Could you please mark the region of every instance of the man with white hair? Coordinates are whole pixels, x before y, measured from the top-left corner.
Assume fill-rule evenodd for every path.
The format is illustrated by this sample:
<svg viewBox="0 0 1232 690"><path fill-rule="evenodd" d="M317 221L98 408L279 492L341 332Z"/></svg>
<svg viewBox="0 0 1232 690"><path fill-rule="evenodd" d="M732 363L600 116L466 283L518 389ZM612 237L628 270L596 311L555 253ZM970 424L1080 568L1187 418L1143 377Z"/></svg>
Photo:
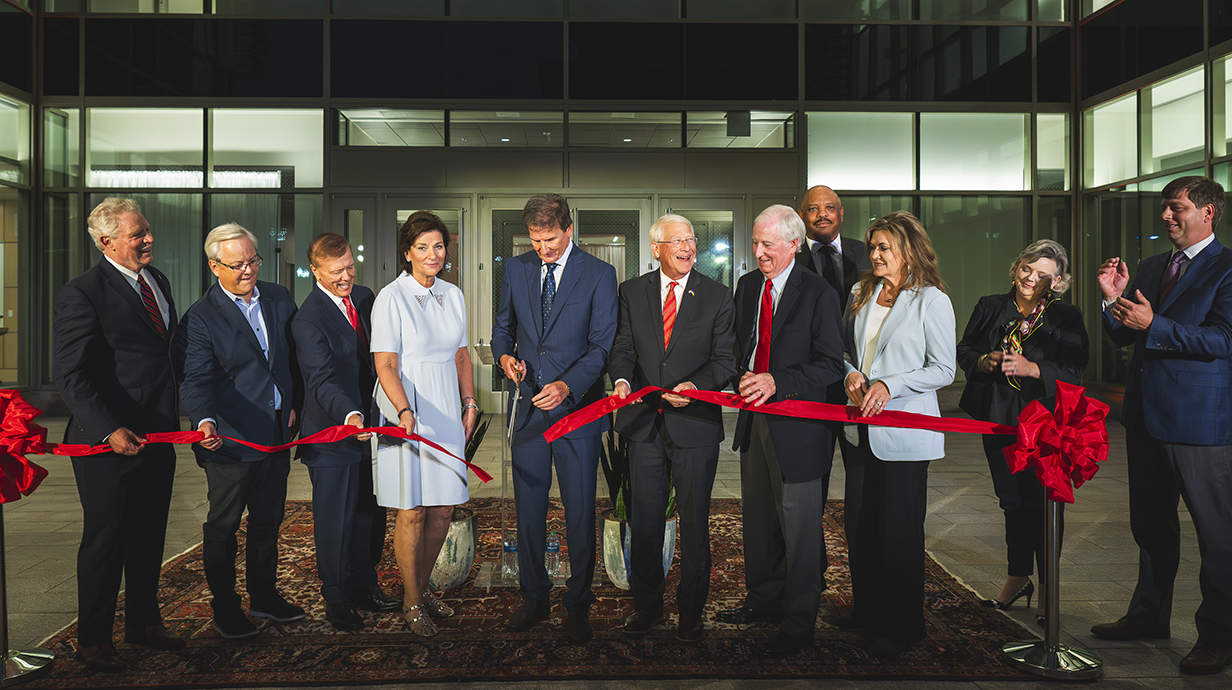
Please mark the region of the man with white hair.
<svg viewBox="0 0 1232 690"><path fill-rule="evenodd" d="M214 629L228 640L256 636L258 629L245 613L236 590L237 531L245 508L249 512L246 534L246 577L250 615L282 622L304 619L304 609L285 600L276 588L278 530L283 518L289 470L289 450L266 454L220 437L224 436L269 446L285 444L295 436L296 412L302 399L290 325L296 306L288 290L279 285L257 280L262 259L257 252L255 236L233 222L214 229L207 237L204 247L211 271L219 278L186 313L177 337L177 353L182 365L181 397L194 428L202 432L206 439L193 446L197 461L207 474L209 509L203 528L203 566L213 598Z"/></svg>
<svg viewBox="0 0 1232 690"><path fill-rule="evenodd" d="M119 672L127 666L111 639L121 578L126 582L125 641L157 649L182 649L185 639L165 627L161 619L157 594L175 467L175 450L168 444L147 444L147 433L178 431L180 423L170 337L176 332L177 318L168 278L151 265L153 236L136 200L112 197L99 204L88 217L89 232L102 255L96 265L64 285L56 297L53 327L53 377L70 414L64 437L65 444L109 444L112 452L71 460L84 516L77 570L79 618L76 658L94 671Z"/></svg>
<svg viewBox="0 0 1232 690"><path fill-rule="evenodd" d="M832 447L831 426L823 421L741 410L737 423L733 447L741 453L746 598L740 607L719 612L720 621L743 624L761 621L781 621L777 635L757 647L764 654L781 657L812 645L822 583L824 489L832 458L816 450ZM803 221L790 206L770 205L755 219L752 236L759 272L750 272L739 280L735 296L737 363L741 370L737 392L754 406L791 399L825 402L826 387L840 379L844 370L840 304L837 292L822 278L794 258L805 239Z"/></svg>

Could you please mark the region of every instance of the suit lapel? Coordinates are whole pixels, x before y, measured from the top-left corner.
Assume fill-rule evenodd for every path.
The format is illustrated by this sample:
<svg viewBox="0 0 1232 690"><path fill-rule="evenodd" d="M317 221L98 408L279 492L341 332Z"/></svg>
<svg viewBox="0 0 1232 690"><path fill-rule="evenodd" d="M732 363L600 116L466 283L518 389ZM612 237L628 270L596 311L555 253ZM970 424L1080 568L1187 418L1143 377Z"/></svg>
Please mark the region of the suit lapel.
<svg viewBox="0 0 1232 690"><path fill-rule="evenodd" d="M673 329L673 336L666 348L665 355L672 350L683 334L681 326L685 324L693 311L698 300L696 292L702 288L700 280L695 271L690 273L687 283L682 286L681 298L677 308L676 320Z"/></svg>
<svg viewBox="0 0 1232 690"><path fill-rule="evenodd" d="M1170 292L1167 300L1156 308L1155 312L1163 312L1177 300L1205 271L1207 266L1222 248L1217 239L1213 239L1211 243L1200 252L1190 263L1184 274ZM1156 284L1156 294L1158 294L1158 285L1162 280L1162 273L1160 279Z"/></svg>
<svg viewBox="0 0 1232 690"><path fill-rule="evenodd" d="M526 271L525 279L527 292L530 297L534 314L535 331L539 336L541 343L544 335L544 326L541 307L542 301L542 282L540 278L542 262L533 250L524 255L528 257L524 264ZM558 288L557 295L560 292Z"/></svg>
<svg viewBox="0 0 1232 690"><path fill-rule="evenodd" d="M801 271L807 270L802 263L797 262L786 282L785 287L774 312L771 331L772 337L772 352L775 337L780 333L781 329L798 300L801 289L800 284L802 277Z"/></svg>
<svg viewBox="0 0 1232 690"><path fill-rule="evenodd" d="M346 317L333 301L331 297L319 288L314 286L313 299L317 301L325 314L324 318L327 325L335 329L343 336L354 335L355 331ZM361 324L367 329L369 325L361 312L360 315Z"/></svg>
<svg viewBox="0 0 1232 690"><path fill-rule="evenodd" d="M240 338L256 350L257 354L264 359L265 354L250 324L230 296L215 282L209 289L210 298L221 317L240 333ZM274 356L274 340L270 338L270 361ZM267 318L267 331L270 319Z"/></svg>
<svg viewBox="0 0 1232 690"><path fill-rule="evenodd" d="M171 296L171 287L169 281L164 274L150 266L145 269L154 279L158 287L167 306L168 312L168 333L173 332L178 322L177 315L174 302Z"/></svg>
<svg viewBox="0 0 1232 690"><path fill-rule="evenodd" d="M150 316L140 295L122 274L105 257L100 259L100 269L109 288L116 292L141 318L142 322L154 333L158 334L157 328ZM169 335L172 329L167 329ZM160 284L160 290L164 289ZM163 294L169 294L165 290Z"/></svg>
<svg viewBox="0 0 1232 690"><path fill-rule="evenodd" d="M659 295L661 287L660 282L659 272L655 271L650 274L643 286L646 292L645 297L648 312L647 317L650 322L654 322L657 313L660 325L662 321L662 307L659 299ZM664 345L662 337L656 339L658 353L662 356L664 353ZM679 307L677 313L677 324L679 321ZM661 326L658 332L662 333Z"/></svg>
<svg viewBox="0 0 1232 690"><path fill-rule="evenodd" d="M748 285L743 294L742 304L738 305L742 319L738 325L739 333L749 333L742 346L741 351L741 360L738 364L742 369L746 366L756 345L756 326L758 315L758 305L764 285L765 278L760 272L756 272L755 277Z"/></svg>

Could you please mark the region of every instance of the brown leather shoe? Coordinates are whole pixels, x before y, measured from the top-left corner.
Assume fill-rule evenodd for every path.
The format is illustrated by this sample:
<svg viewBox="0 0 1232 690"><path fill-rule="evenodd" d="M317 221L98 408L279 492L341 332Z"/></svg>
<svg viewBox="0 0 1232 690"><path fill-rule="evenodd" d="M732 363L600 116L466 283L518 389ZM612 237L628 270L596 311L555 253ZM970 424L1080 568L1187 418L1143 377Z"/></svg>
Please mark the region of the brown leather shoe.
<svg viewBox="0 0 1232 690"><path fill-rule="evenodd" d="M1179 662L1179 670L1185 674L1200 675L1219 673L1227 666L1232 664L1232 645L1220 647L1215 645L1205 644L1200 640L1192 650Z"/></svg>
<svg viewBox="0 0 1232 690"><path fill-rule="evenodd" d="M1160 628L1141 623L1126 617L1114 622L1094 625L1089 631L1097 637L1113 640L1161 639L1169 639L1171 635L1167 626Z"/></svg>
<svg viewBox="0 0 1232 690"><path fill-rule="evenodd" d="M565 629L565 637L568 644L578 646L587 644L593 637L593 628L589 619L589 606L568 612Z"/></svg>
<svg viewBox="0 0 1232 690"><path fill-rule="evenodd" d="M695 643L701 641L704 636L704 625L703 620L699 617L681 614L679 619L679 623L676 635L676 639L681 642L688 643Z"/></svg>
<svg viewBox="0 0 1232 690"><path fill-rule="evenodd" d="M150 648L164 650L178 650L187 647L187 641L182 637L168 630L162 623L140 628L127 628L125 632L125 641L134 644Z"/></svg>
<svg viewBox="0 0 1232 690"><path fill-rule="evenodd" d="M540 601L527 597L523 597L521 604L508 620L506 627L508 632L522 632L528 630L537 623L548 618L551 610L550 603L546 601Z"/></svg>
<svg viewBox="0 0 1232 690"><path fill-rule="evenodd" d="M662 611L634 611L633 614L626 618L623 627L623 634L627 637L643 637L653 630L655 627L663 622Z"/></svg>
<svg viewBox="0 0 1232 690"><path fill-rule="evenodd" d="M113 643L107 642L87 647L78 646L75 655L76 659L92 670L112 673L125 671L126 667L126 662L118 653Z"/></svg>

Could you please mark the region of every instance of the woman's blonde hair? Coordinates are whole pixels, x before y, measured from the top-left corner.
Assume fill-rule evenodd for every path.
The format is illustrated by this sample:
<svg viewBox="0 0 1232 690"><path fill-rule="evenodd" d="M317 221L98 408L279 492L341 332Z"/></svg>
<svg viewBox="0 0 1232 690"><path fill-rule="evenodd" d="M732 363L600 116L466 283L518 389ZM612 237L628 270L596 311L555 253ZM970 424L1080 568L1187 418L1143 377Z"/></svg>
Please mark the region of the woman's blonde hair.
<svg viewBox="0 0 1232 690"><path fill-rule="evenodd" d="M1067 291L1071 283L1071 276L1069 272L1069 262L1067 254L1063 246L1051 239L1043 239L1035 242L1024 249L1010 267L1010 277L1016 285L1018 271L1021 266L1032 264L1043 258L1051 259L1057 266L1056 274L1053 278L1049 291L1059 295Z"/></svg>
<svg viewBox="0 0 1232 690"><path fill-rule="evenodd" d="M917 217L907 211L896 211L876 221L865 232L865 247L871 253L874 234L879 231L886 231L890 235L892 248L901 255L905 262L908 276L900 291L925 287L935 287L945 292L945 286L940 274L937 257L927 232ZM856 293L849 305L848 311L853 313L861 308L871 299L877 284L881 279L870 270L861 276L856 286Z"/></svg>

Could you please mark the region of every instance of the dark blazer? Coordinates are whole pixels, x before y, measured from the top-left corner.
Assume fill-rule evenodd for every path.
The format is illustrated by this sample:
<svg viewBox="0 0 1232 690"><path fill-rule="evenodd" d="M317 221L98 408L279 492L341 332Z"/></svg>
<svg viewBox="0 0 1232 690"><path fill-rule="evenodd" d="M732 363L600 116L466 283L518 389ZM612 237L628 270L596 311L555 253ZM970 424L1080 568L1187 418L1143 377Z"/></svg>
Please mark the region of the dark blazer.
<svg viewBox="0 0 1232 690"><path fill-rule="evenodd" d="M494 321L491 344L495 360L507 354L526 362L527 372L521 386L521 398L515 423L515 444L540 436L547 428L566 415L605 396L603 374L615 336L617 324L617 286L615 268L573 246L559 280L554 305L545 330L541 314L541 260L533 250L505 261L499 306ZM529 402L541 387L558 380L565 382L572 393L560 406L546 413ZM574 437L597 435L607 430L609 425L605 418L573 432Z"/></svg>
<svg viewBox="0 0 1232 690"><path fill-rule="evenodd" d="M1123 326L1104 311L1104 330L1116 346L1133 345L1121 421L1126 428L1142 422L1152 437L1162 442L1201 445L1232 445L1232 282L1232 252L1215 239L1194 258L1165 301L1158 300L1160 282L1171 256L1169 251L1143 260L1126 292L1127 296L1140 289L1155 313L1149 330L1140 332Z"/></svg>
<svg viewBox="0 0 1232 690"><path fill-rule="evenodd" d="M844 372L841 312L837 292L822 278L797 260L793 265L772 321L769 373L774 377L776 392L769 402L791 399L825 402L825 388L842 378ZM768 414L767 421L784 479L793 483L815 480L830 471L832 459L828 454L816 452L820 448L831 448L831 427L826 422ZM758 270L740 277L735 296L736 314L737 365L743 373L756 346L755 331L764 277ZM739 415L734 441L735 450L742 451L748 449L753 412L742 410Z"/></svg>
<svg viewBox="0 0 1232 690"><path fill-rule="evenodd" d="M1050 412L1055 402L1057 380L1079 385L1089 359L1089 340L1079 308L1057 300L1046 307L1036 328L1024 342L1022 354L1040 368L1040 378L1017 378L1020 389L1014 388L999 369L986 373L977 372L977 362L983 355L1000 349L1007 325L1021 317L1015 302L1015 290L1003 294L985 296L979 300L956 349L958 366L965 372L967 380L959 407L976 419L1014 425L1020 412L1033 400L1040 400Z"/></svg>
<svg viewBox="0 0 1232 690"><path fill-rule="evenodd" d="M868 250L864 243L859 240L844 236L839 239L842 247L841 258L843 270L843 291L839 294L841 306L845 307L853 287L863 272L872 268ZM796 260L820 275L822 267L818 265L811 251L811 247L806 244L796 256Z"/></svg>
<svg viewBox="0 0 1232 690"><path fill-rule="evenodd" d="M168 278L151 266L146 269L169 306L168 340L159 335L138 293L106 258L101 258L96 265L63 286L56 297L53 327L52 375L70 414L63 442L97 445L118 428L125 427L139 435L159 431L176 431L180 429L175 367L170 342L177 328L177 318Z"/></svg>
<svg viewBox="0 0 1232 690"><path fill-rule="evenodd" d="M735 361L734 303L730 288L693 270L684 285L671 340L665 351L663 339L660 269L622 283L619 288L620 320L608 367L611 380L627 379L633 391L649 385L670 389L686 380L704 390L720 390L729 384L737 369ZM713 404L694 402L680 409L662 402L658 393L643 398L644 404L626 406L616 413L615 431L632 440L649 443L658 432L655 421L660 415L674 444L680 447L695 447L718 444L724 437L721 408Z"/></svg>
<svg viewBox="0 0 1232 690"><path fill-rule="evenodd" d="M347 413L358 411L368 417L375 380L372 358L366 347L360 347L358 334L330 296L315 284L293 319L291 325L304 391L301 433L306 437L327 428L344 424ZM309 466L337 466L359 462L367 445L353 439L335 443L298 446L298 458ZM373 292L367 287L355 285L350 297L369 342L371 335L371 312L374 301Z"/></svg>
<svg viewBox="0 0 1232 690"><path fill-rule="evenodd" d="M203 418L213 418L218 434L266 445L277 445L289 442L294 436L294 430L287 427L290 411L300 407L302 397L290 326L296 308L290 293L279 284L257 281L262 314L268 331L269 356L267 360L248 321L218 283L212 284L201 298L186 312L177 337L177 353L183 368L181 397L194 430ZM268 455L225 440L218 450L212 451L193 445L198 461L225 462L256 461ZM275 424L274 391L276 386L282 395L282 424Z"/></svg>

